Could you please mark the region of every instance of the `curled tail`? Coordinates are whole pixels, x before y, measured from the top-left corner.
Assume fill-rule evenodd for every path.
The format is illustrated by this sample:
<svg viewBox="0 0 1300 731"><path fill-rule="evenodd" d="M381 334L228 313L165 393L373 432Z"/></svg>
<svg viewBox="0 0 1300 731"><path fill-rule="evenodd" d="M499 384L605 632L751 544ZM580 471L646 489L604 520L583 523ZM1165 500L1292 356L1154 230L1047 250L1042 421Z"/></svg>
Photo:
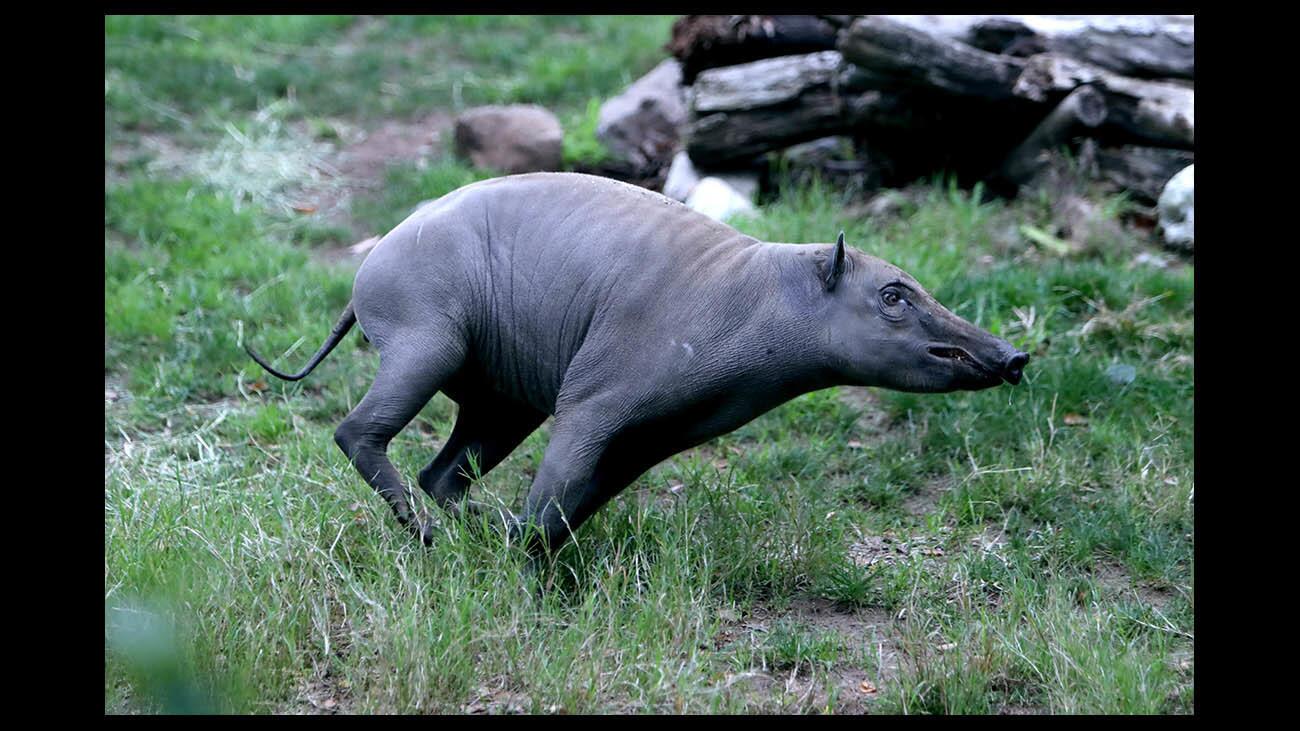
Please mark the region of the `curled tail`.
<svg viewBox="0 0 1300 731"><path fill-rule="evenodd" d="M350 302L333 328L329 337L301 372L291 375L280 372L273 368L248 346L244 346L250 357L269 373L283 380L296 381L305 377L332 351L357 321L352 303Z"/></svg>

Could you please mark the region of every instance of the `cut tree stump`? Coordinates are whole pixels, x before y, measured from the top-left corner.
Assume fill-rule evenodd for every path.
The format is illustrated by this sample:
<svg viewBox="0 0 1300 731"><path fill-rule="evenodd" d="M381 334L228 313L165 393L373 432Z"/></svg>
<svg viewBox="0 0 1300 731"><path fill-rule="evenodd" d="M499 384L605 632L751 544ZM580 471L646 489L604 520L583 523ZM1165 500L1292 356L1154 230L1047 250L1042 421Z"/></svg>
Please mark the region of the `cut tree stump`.
<svg viewBox="0 0 1300 731"><path fill-rule="evenodd" d="M1102 93L1089 86L1083 86L1073 91L1031 132L1029 136L1008 155L995 177L1004 182L1017 186L1027 183L1047 165L1050 153L1064 145L1079 132L1095 128L1106 120L1107 108Z"/></svg>

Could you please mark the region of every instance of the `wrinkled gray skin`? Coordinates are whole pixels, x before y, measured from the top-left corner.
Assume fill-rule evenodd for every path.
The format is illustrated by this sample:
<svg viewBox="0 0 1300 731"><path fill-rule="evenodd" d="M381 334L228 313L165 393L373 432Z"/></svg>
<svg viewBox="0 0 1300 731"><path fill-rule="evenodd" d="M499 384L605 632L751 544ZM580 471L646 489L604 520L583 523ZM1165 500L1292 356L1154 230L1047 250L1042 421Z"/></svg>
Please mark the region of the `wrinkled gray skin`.
<svg viewBox="0 0 1300 731"><path fill-rule="evenodd" d="M916 392L974 390L1019 380L1028 356L943 309L910 275L885 262L837 244L777 244L758 241L656 193L612 180L579 174L545 173L498 178L464 187L420 209L381 240L357 273L351 305L305 371L291 376L266 368L282 378L301 379L358 323L382 355L371 390L337 428L336 441L367 482L389 502L399 522L430 543L429 522L413 514L402 479L386 456L387 444L440 389L460 406L454 430L439 454L419 474L419 485L441 506L455 515L466 503L472 453L482 474L496 466L550 415L555 417L549 445L527 498L525 513L508 521L515 536L527 536L533 553L556 548L594 512L650 467L674 454L734 429L797 395L836 385L874 386Z"/></svg>

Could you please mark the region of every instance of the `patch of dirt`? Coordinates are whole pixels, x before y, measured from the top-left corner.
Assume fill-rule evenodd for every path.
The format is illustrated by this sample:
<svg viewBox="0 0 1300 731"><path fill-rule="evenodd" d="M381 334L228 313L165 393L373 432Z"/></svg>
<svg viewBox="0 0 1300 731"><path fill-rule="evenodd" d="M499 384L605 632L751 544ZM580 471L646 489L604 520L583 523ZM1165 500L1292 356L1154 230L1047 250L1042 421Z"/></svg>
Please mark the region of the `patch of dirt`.
<svg viewBox="0 0 1300 731"><path fill-rule="evenodd" d="M952 479L946 476L929 479L919 488L905 497L902 502L902 507L904 511L913 516L918 517L924 516L934 512L942 495L952 489L953 485Z"/></svg>
<svg viewBox="0 0 1300 731"><path fill-rule="evenodd" d="M1004 527L994 524L988 524L981 533L971 539L971 544L984 553L992 553L1000 555L1009 542Z"/></svg>
<svg viewBox="0 0 1300 731"><path fill-rule="evenodd" d="M311 678L300 688L297 697L291 707L279 711L284 714L301 715L323 715L350 714L353 703L350 685L346 679L337 677L326 671Z"/></svg>
<svg viewBox="0 0 1300 731"><path fill-rule="evenodd" d="M436 111L416 120L389 120L366 132L360 140L341 149L335 164L344 177L357 181L360 187L377 187L382 184L385 171L391 164L428 159L441 149L443 135L451 129L454 117L445 111Z"/></svg>
<svg viewBox="0 0 1300 731"><path fill-rule="evenodd" d="M131 177L131 171L144 165L155 165L170 168L177 166L182 160L196 152L181 144L176 135L162 132L146 132L138 134L115 135L113 145L107 152L105 159L105 188L127 182Z"/></svg>
<svg viewBox="0 0 1300 731"><path fill-rule="evenodd" d="M388 167L398 163L426 164L441 154L444 138L452 128L454 117L447 111L434 111L415 119L388 119L369 129L354 126L341 119L324 120L337 133L336 150L328 161L330 177L327 182L303 189L295 197L301 200L302 212L316 216L321 223L348 229L356 243L383 232L366 231L351 218L351 204L356 195L381 189ZM142 166L166 170L182 169L186 160L203 152L180 143L180 135L158 132L148 132L117 137L105 156L105 187L124 183ZM329 249L313 249L313 255L326 262L361 261L370 247L352 245ZM291 126L302 139L315 139L306 122L296 122ZM367 23L357 23L358 33Z"/></svg>
<svg viewBox="0 0 1300 731"><path fill-rule="evenodd" d="M866 567L878 564L888 565L919 556L924 562L936 563L945 556L945 551L939 544L941 540L931 536L921 535L900 538L888 533L881 535L866 535L859 532L858 540L848 547L847 552L851 561L858 566Z"/></svg>
<svg viewBox="0 0 1300 731"><path fill-rule="evenodd" d="M746 694L766 700L781 692L797 711L826 709L830 700L825 679L837 690L833 711L840 714L862 714L870 711L872 701L897 677L900 659L893 621L888 611L875 607L848 609L823 598L799 598L782 612L759 606L748 616L729 619L715 642L719 648L743 638L753 645L762 644L762 637L778 623L794 622L820 632L832 632L839 635L847 647L856 649L866 644L876 659L876 672L870 673L855 663L837 662L822 673L751 670L729 676L723 683L727 688L743 682Z"/></svg>
<svg viewBox="0 0 1300 731"><path fill-rule="evenodd" d="M1122 565L1111 561L1106 561L1095 566L1093 576L1107 592L1119 595L1133 595L1162 614L1175 593L1166 588L1156 586L1148 582L1135 580Z"/></svg>
<svg viewBox="0 0 1300 731"><path fill-rule="evenodd" d="M105 374L104 379L105 403L106 410L109 406L117 403L130 401L132 396L125 384L124 379L115 375Z"/></svg>
<svg viewBox="0 0 1300 731"><path fill-rule="evenodd" d="M525 694L508 689L505 680L499 678L488 684L480 685L476 690L473 699L462 707L462 713L477 715L521 715L529 712L531 698Z"/></svg>
<svg viewBox="0 0 1300 731"><path fill-rule="evenodd" d="M323 222L348 229L357 243L348 246L312 250L317 259L332 263L346 260L361 261L378 240L377 236L383 233L363 229L351 216L351 203L358 194L379 190L383 185L388 168L395 164L410 162L422 165L437 157L443 148L443 138L452 128L454 117L445 111L436 111L416 120L388 120L369 130L344 130L345 142L331 162L339 173L330 186L305 192L303 197Z"/></svg>
<svg viewBox="0 0 1300 731"><path fill-rule="evenodd" d="M864 387L839 387L838 392L839 399L859 412L859 416L855 423L855 440L865 444L877 444L892 427L889 417L881 405L879 397L872 389Z"/></svg>
<svg viewBox="0 0 1300 731"><path fill-rule="evenodd" d="M1042 707L1018 705L1005 705L998 708L997 715L1044 715L1050 712L1047 708Z"/></svg>

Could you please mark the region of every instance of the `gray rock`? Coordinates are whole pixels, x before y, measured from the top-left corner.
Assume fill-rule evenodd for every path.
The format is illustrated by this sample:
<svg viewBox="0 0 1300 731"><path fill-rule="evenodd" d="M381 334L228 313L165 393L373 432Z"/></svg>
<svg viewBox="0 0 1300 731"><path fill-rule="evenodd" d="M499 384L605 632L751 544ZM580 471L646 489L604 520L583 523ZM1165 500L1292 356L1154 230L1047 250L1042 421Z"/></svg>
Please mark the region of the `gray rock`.
<svg viewBox="0 0 1300 731"><path fill-rule="evenodd" d="M680 64L674 59L667 59L621 93L605 102L600 108L596 136L615 156L642 168L665 162L677 147L681 129L687 121L688 114L681 85L682 75Z"/></svg>
<svg viewBox="0 0 1300 731"><path fill-rule="evenodd" d="M910 204L909 196L900 191L891 189L880 192L864 207L864 214L873 219L881 219L894 216L902 212L905 206Z"/></svg>
<svg viewBox="0 0 1300 731"><path fill-rule="evenodd" d="M686 201L687 206L716 220L723 221L737 214L752 212L754 207L750 199L739 192L723 179L711 176L702 179L695 185Z"/></svg>
<svg viewBox="0 0 1300 731"><path fill-rule="evenodd" d="M562 162L563 130L557 118L548 110L536 105L482 106L468 110L458 117L455 124L455 148L458 155L469 160L475 167L489 169L507 174L560 170Z"/></svg>
<svg viewBox="0 0 1300 731"><path fill-rule="evenodd" d="M1159 224L1165 242L1173 247L1194 252L1194 165L1189 165L1173 177L1165 186L1157 203Z"/></svg>

